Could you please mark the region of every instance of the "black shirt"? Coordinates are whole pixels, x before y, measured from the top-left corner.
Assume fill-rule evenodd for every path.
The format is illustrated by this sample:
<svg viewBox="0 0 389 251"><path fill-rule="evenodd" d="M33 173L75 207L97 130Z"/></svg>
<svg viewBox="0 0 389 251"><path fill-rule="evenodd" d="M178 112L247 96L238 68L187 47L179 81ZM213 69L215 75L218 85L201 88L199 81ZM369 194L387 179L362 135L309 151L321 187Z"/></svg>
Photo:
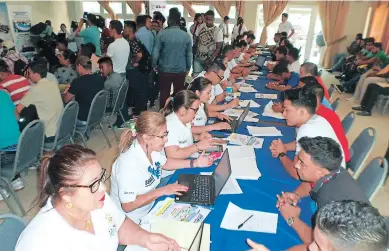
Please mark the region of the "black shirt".
<svg viewBox="0 0 389 251"><path fill-rule="evenodd" d="M86 121L88 116L89 110L93 99L98 92L104 89L104 78L95 72L94 74L90 74L79 77L73 80L71 84L69 89L69 93L73 94L75 97L75 101L77 101L79 105L78 119L82 121Z"/></svg>
<svg viewBox="0 0 389 251"><path fill-rule="evenodd" d="M340 168L331 172L327 175L323 177L316 183L311 192L311 196L313 200L317 203L317 207L320 208L330 202L334 201L351 200L355 201L364 202L370 204L369 200L362 190L358 185L355 180L344 168Z"/></svg>

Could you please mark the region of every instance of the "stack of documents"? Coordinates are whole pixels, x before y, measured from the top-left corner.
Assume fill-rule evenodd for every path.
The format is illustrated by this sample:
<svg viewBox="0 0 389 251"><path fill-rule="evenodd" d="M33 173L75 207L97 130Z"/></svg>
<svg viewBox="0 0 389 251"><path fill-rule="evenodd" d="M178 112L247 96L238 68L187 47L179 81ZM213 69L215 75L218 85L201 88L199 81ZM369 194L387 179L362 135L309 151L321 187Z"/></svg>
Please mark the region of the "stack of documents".
<svg viewBox="0 0 389 251"><path fill-rule="evenodd" d="M276 234L277 230L278 214L249 210L245 210L241 208L230 202L228 206L220 226L222 228L230 230L247 231L259 232Z"/></svg>
<svg viewBox="0 0 389 251"><path fill-rule="evenodd" d="M244 135L235 133L233 133L228 137L229 143L236 145L249 146L251 146L255 148L262 148L262 147L264 140L263 138L258 138L251 136Z"/></svg>
<svg viewBox="0 0 389 251"><path fill-rule="evenodd" d="M247 128L250 134L254 136L282 136L281 130L280 132L276 127L263 127L247 126Z"/></svg>
<svg viewBox="0 0 389 251"><path fill-rule="evenodd" d="M232 176L237 179L254 180L258 180L261 175L260 171L258 170L254 148L250 146L226 146L229 152L230 161L231 165L232 172Z"/></svg>
<svg viewBox="0 0 389 251"><path fill-rule="evenodd" d="M276 94L270 94L256 93L255 96L255 98L260 99L277 99L278 97L278 95Z"/></svg>
<svg viewBox="0 0 389 251"><path fill-rule="evenodd" d="M240 107L247 107L247 106L250 102L250 108L259 108L260 106L259 104L252 100L240 100L239 103Z"/></svg>
<svg viewBox="0 0 389 251"><path fill-rule="evenodd" d="M235 194L242 194L243 192L237 181L234 177L230 176L230 178L228 179L221 192L220 195ZM199 174L204 175L212 175L212 172L202 172Z"/></svg>
<svg viewBox="0 0 389 251"><path fill-rule="evenodd" d="M233 117L241 117L239 116L243 113L243 109L228 109L222 112L222 113L228 116ZM258 122L259 120L258 118L254 118L260 114L250 111L249 112L245 119L243 120L246 122Z"/></svg>
<svg viewBox="0 0 389 251"><path fill-rule="evenodd" d="M249 93L254 92L258 92L256 89L251 86L241 86L239 89L240 92Z"/></svg>
<svg viewBox="0 0 389 251"><path fill-rule="evenodd" d="M278 119L284 119L284 116L280 113L275 112L272 110L272 106L274 105L273 101L270 101L265 107L264 111L262 115L264 116L271 117Z"/></svg>

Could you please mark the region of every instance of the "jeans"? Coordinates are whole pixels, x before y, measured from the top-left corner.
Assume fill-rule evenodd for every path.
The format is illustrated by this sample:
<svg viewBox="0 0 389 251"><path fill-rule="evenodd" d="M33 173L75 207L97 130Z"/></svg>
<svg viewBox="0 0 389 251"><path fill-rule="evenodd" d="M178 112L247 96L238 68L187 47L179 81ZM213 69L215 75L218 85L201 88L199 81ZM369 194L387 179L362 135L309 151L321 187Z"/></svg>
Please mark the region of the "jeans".
<svg viewBox="0 0 389 251"><path fill-rule="evenodd" d="M193 64L193 72L192 76L195 77L204 70L205 66L204 68L204 61L198 59L194 59Z"/></svg>
<svg viewBox="0 0 389 251"><path fill-rule="evenodd" d="M373 84L379 82L384 82L385 80L385 78L372 76L374 77L369 77L369 76L372 72L372 70L369 70L369 71L363 74L360 79L357 85L353 96L357 101L361 102L367 89L370 84Z"/></svg>
<svg viewBox="0 0 389 251"><path fill-rule="evenodd" d="M340 54L336 54L333 59L334 59L333 66L331 69L333 71L340 71L342 70L342 66L343 66L346 60L346 58L348 54L346 53L338 53Z"/></svg>
<svg viewBox="0 0 389 251"><path fill-rule="evenodd" d="M133 115L139 116L142 111L143 111L147 110L148 92L149 88L148 79L148 75L142 72L141 72L137 69L132 69L127 71L127 78L129 81L129 91L127 97L127 104L131 105L132 103L134 104Z"/></svg>
<svg viewBox="0 0 389 251"><path fill-rule="evenodd" d="M362 108L366 111L371 112L371 111L375 104L377 100L379 95L383 94L384 95L389 95L389 88L384 88L376 84L370 84L368 87L361 103Z"/></svg>
<svg viewBox="0 0 389 251"><path fill-rule="evenodd" d="M153 71L148 74L150 74L152 79L151 84L149 90L149 96L150 106L155 103L155 102L158 97L159 92L160 88L159 81L159 74L156 72Z"/></svg>
<svg viewBox="0 0 389 251"><path fill-rule="evenodd" d="M164 108L167 99L169 98L171 89L171 85L173 84L174 91L174 95L180 91L184 89L184 85L186 76L186 72L180 73L171 73L159 72L160 97L160 108Z"/></svg>
<svg viewBox="0 0 389 251"><path fill-rule="evenodd" d="M349 92L354 89L354 88L357 84L361 76L359 73L357 74L351 78L351 79L341 85L344 87L344 88L346 92Z"/></svg>

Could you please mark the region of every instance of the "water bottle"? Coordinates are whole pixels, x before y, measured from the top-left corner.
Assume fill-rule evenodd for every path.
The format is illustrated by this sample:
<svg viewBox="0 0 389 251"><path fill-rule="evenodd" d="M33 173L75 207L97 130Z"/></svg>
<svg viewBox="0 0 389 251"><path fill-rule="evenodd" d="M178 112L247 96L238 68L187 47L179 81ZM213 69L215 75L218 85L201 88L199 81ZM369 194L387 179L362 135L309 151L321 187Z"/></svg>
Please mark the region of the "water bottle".
<svg viewBox="0 0 389 251"><path fill-rule="evenodd" d="M226 88L226 92L227 94L225 100L228 102L232 101L234 97L233 89L232 85L229 84Z"/></svg>

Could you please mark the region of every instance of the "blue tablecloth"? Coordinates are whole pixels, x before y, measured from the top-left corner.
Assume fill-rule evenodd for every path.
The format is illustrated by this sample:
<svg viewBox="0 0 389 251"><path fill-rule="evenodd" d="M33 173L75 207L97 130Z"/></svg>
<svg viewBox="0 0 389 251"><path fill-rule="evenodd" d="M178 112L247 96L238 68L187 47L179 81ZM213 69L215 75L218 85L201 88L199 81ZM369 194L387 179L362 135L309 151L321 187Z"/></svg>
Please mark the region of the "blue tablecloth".
<svg viewBox="0 0 389 251"><path fill-rule="evenodd" d="M272 251L284 250L290 247L302 243L294 230L288 226L281 214L279 214L277 230L277 234L271 234L242 231L232 231L220 228L220 226L229 202L231 202L244 209L254 210L275 213L279 213L278 209L275 207L277 199L276 194L280 194L283 191L293 191L301 182L292 178L283 168L281 163L277 158L273 158L269 149L271 141L280 137L266 137L262 149L255 149L257 164L262 176L257 180L237 180L242 189L243 194L235 195L220 195L213 207L211 212L205 221L211 225L211 251L241 251L250 249L245 241L248 238L265 245ZM263 109L270 99L255 99L255 93L241 93L241 100L253 99L262 106L258 108L250 108L250 110L259 114L260 121L283 122L285 121L262 116ZM310 197L301 201L299 205L302 209L300 218L310 226L312 214ZM261 93L278 93L275 91L269 90L265 88L265 84L270 81L264 77L260 77L255 81L245 81L251 84ZM294 141L295 129L285 126L276 126L284 135L280 138L285 142ZM175 182L179 174L186 173L194 173L205 172L214 170L215 166L205 169L184 169L176 171L168 183ZM270 126L259 123L250 123L244 122L238 130L238 133L248 135L247 125L264 126Z"/></svg>

